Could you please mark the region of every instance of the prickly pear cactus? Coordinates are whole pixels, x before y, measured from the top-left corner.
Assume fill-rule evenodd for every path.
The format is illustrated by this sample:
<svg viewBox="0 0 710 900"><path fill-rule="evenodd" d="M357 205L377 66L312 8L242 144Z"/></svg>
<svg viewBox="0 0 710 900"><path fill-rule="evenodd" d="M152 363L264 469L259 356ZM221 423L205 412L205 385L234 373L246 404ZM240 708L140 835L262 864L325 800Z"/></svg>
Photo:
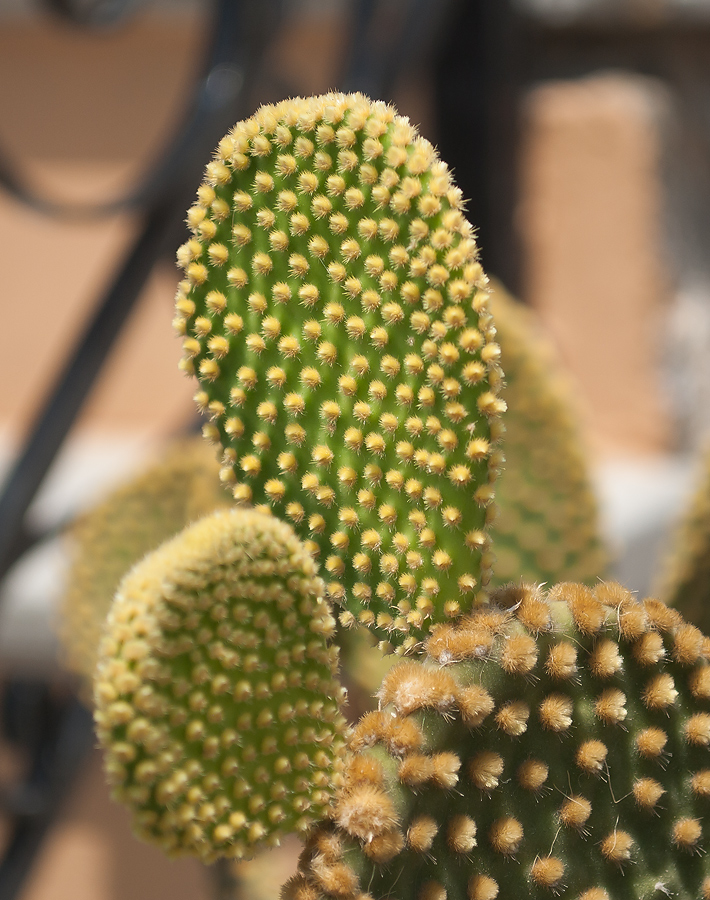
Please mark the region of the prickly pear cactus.
<svg viewBox="0 0 710 900"><path fill-rule="evenodd" d="M438 623L484 600L492 561L485 530L492 517L493 482L500 460L492 446L500 434L499 352L472 230L461 211L461 195L432 146L389 106L358 95L331 94L264 107L223 139L187 219L194 235L177 254L186 274L178 290L176 327L184 336L184 370L200 378L197 404L211 419L204 432L223 446L223 480L232 485L236 502L265 505L290 522L318 555L331 597L346 607L345 621L360 621L400 649L410 649Z"/></svg>
<svg viewBox="0 0 710 900"><path fill-rule="evenodd" d="M707 822L710 787L710 642L676 613L655 600L639 602L618 585L601 583L594 591L580 584L562 583L545 594L534 588L511 588L494 595L492 604L431 633L423 660L400 661L385 678L379 694L381 709L364 716L351 738L344 785L332 815L311 833L298 873L283 889L284 900L491 900L510 897L543 898L558 896L575 900L697 900L710 897Z"/></svg>
<svg viewBox="0 0 710 900"><path fill-rule="evenodd" d="M59 632L68 668L81 676L88 685L92 682L102 629L118 584L127 571L143 556L177 533L183 526L220 507L234 506L230 496L219 483L218 474L219 468L214 451L199 437L181 439L168 448L160 460L114 491L99 504L82 515L69 530L70 568L59 617Z"/></svg>
<svg viewBox="0 0 710 900"><path fill-rule="evenodd" d="M330 640L335 626L314 561L286 523L254 510L221 511L199 521L146 557L122 581L108 619L95 679L95 720L114 797L131 808L137 835L159 844L168 854L191 853L209 862L220 856L244 859L262 847L275 845L285 832L302 832L329 807L338 778L345 726L340 707L344 693L337 678L338 652Z"/></svg>
<svg viewBox="0 0 710 900"><path fill-rule="evenodd" d="M500 395L506 403L505 434L500 445L507 461L496 483L496 504L499 511L490 531L496 561L491 580L491 587L497 587L511 580L549 584L564 580L577 581L593 584L606 574L607 556L600 536L598 511L579 429L574 417L572 400L565 388L554 357L532 312L511 298L499 283L490 284L491 306L501 350L501 365L505 373L505 385Z"/></svg>
<svg viewBox="0 0 710 900"><path fill-rule="evenodd" d="M710 449L704 456L699 484L673 537L669 551L657 580L656 592L670 605L678 609L684 616L707 632L710 631Z"/></svg>

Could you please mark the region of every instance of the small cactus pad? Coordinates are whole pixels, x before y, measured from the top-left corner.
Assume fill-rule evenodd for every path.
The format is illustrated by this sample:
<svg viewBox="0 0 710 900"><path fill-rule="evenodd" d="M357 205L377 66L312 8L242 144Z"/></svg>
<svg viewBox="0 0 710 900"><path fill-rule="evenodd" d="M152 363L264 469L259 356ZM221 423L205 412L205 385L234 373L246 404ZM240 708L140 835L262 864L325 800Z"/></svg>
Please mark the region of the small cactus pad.
<svg viewBox="0 0 710 900"><path fill-rule="evenodd" d="M688 619L706 631L710 631L710 447L703 457L699 482L673 538L656 587L658 594L670 605L676 608Z"/></svg>
<svg viewBox="0 0 710 900"><path fill-rule="evenodd" d="M214 452L199 436L177 440L166 449L161 459L115 490L97 505L86 512L72 525L68 533L71 564L60 612L59 631L67 666L90 684L93 678L101 632L114 595L122 577L140 559L189 523L221 507L233 506L230 496L219 483L219 468Z"/></svg>
<svg viewBox="0 0 710 900"><path fill-rule="evenodd" d="M429 633L431 624L457 615L484 598L492 561L485 530L492 516L493 482L499 461L492 447L500 432L499 351L472 229L461 212L461 195L432 146L389 106L358 95L331 94L264 107L232 130L221 142L187 218L194 235L177 253L185 274L178 290L176 328L183 336L183 370L200 378L196 404L210 419L204 434L223 446L223 476L238 502L265 505L290 522L318 555L331 598L345 606L344 623L360 621L397 647L407 649Z"/></svg>
<svg viewBox="0 0 710 900"><path fill-rule="evenodd" d="M434 632L427 642L426 659L401 661L386 675L379 693L381 708L364 716L352 735L342 788L330 817L311 832L299 872L283 889L284 900L490 900L516 897L576 900L707 900L710 896L708 813L710 802L710 641L657 600L638 601L616 583L602 583L593 591L581 584L561 583L544 595L538 588L517 587L494 592L491 605Z"/></svg>
<svg viewBox="0 0 710 900"><path fill-rule="evenodd" d="M575 420L573 398L567 390L552 351L533 312L508 296L502 286L492 281L490 302L501 350L501 365L505 373L505 386L500 395L507 405L504 436L501 443L505 465L496 483L496 503L499 513L489 531L496 560L490 588L498 587L512 580L550 584L564 580L594 584L606 573L607 561L598 526L598 511L579 428Z"/></svg>
<svg viewBox="0 0 710 900"><path fill-rule="evenodd" d="M287 524L254 510L220 511L198 522L145 558L123 579L108 619L95 680L95 716L99 740L105 751L105 768L117 799L132 808L137 835L161 845L168 854L190 853L210 862L219 856L245 858L261 847L274 845L285 832L303 830L328 808L338 776L345 724L339 708L344 694L337 677L338 649L328 641L335 626L315 564Z"/></svg>

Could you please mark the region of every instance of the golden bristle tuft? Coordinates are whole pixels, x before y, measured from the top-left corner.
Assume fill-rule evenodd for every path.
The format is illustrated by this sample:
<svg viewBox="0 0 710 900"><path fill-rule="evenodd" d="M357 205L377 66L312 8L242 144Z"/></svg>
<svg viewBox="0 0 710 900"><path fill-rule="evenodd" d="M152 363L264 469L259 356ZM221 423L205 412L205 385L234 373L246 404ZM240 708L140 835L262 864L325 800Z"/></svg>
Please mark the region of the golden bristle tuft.
<svg viewBox="0 0 710 900"><path fill-rule="evenodd" d="M545 668L550 677L557 680L564 680L573 678L577 671L577 650L575 646L569 642L562 641L550 647L545 663Z"/></svg>
<svg viewBox="0 0 710 900"><path fill-rule="evenodd" d="M526 731L530 710L529 706L522 701L513 701L502 707L496 715L495 720L499 728L507 734L511 736L517 737L521 735Z"/></svg>
<svg viewBox="0 0 710 900"><path fill-rule="evenodd" d="M537 858L530 869L530 877L535 884L540 887L550 889L558 887L564 875L565 869L564 863L558 858L551 856Z"/></svg>
<svg viewBox="0 0 710 900"><path fill-rule="evenodd" d="M559 811L559 816L561 823L567 827L579 830L583 829L591 813L591 803L584 797L577 795L573 795L565 800Z"/></svg>
<svg viewBox="0 0 710 900"><path fill-rule="evenodd" d="M702 827L700 822L697 818L689 817L684 817L677 820L674 824L672 830L672 837L673 843L681 849L690 852L699 850L698 845L702 837Z"/></svg>
<svg viewBox="0 0 710 900"><path fill-rule="evenodd" d="M428 852L438 831L438 825L432 817L425 815L421 815L413 820L408 830L406 840L408 845L417 852L424 853Z"/></svg>
<svg viewBox="0 0 710 900"><path fill-rule="evenodd" d="M623 865L631 860L632 852L634 845L634 839L625 831L616 829L601 841L600 848L602 854L608 861L619 865Z"/></svg>
<svg viewBox="0 0 710 900"><path fill-rule="evenodd" d="M447 827L447 843L449 847L454 853L461 854L468 854L476 845L476 824L473 819L466 815L457 815L450 820Z"/></svg>
<svg viewBox="0 0 710 900"><path fill-rule="evenodd" d="M444 886L435 881L427 881L420 889L417 895L417 900L447 900L447 892Z"/></svg>
<svg viewBox="0 0 710 900"><path fill-rule="evenodd" d="M400 712L405 715L422 708L448 709L454 704L457 692L457 685L454 679L444 671L424 668L413 662L402 661L387 673L379 693L381 704L391 704Z"/></svg>
<svg viewBox="0 0 710 900"><path fill-rule="evenodd" d="M683 624L676 629L673 635L672 655L675 660L682 665L689 666L697 662L703 651L703 642L704 638L702 632L694 626L689 624Z"/></svg>
<svg viewBox="0 0 710 900"><path fill-rule="evenodd" d="M645 809L651 810L655 807L665 791L659 782L654 779L648 777L635 780L633 787L633 795L638 805Z"/></svg>
<svg viewBox="0 0 710 900"><path fill-rule="evenodd" d="M507 673L517 675L527 675L532 671L537 662L538 650L536 641L528 635L517 634L508 638L504 645L501 661L501 666Z"/></svg>
<svg viewBox="0 0 710 900"><path fill-rule="evenodd" d="M523 837L523 828L520 822L513 817L505 817L495 821L491 827L488 835L491 845L496 852L506 856L513 855L518 851Z"/></svg>
<svg viewBox="0 0 710 900"><path fill-rule="evenodd" d="M484 687L475 684L468 687L459 689L456 699L463 721L470 727L475 727L481 724L494 708L494 701L491 695Z"/></svg>
<svg viewBox="0 0 710 900"><path fill-rule="evenodd" d="M476 874L471 877L468 886L468 896L469 900L496 900L499 894L499 887L497 882L492 878L486 875Z"/></svg>
<svg viewBox="0 0 710 900"><path fill-rule="evenodd" d="M403 783L413 787L422 785L427 781L432 779L434 774L434 766L431 757L421 754L409 754L401 762L398 769L398 777Z"/></svg>
<svg viewBox="0 0 710 900"><path fill-rule="evenodd" d="M598 740L594 739L583 742L577 750L575 759L578 766L587 774L598 775L602 773L608 753L608 749L604 743Z"/></svg>
<svg viewBox="0 0 710 900"><path fill-rule="evenodd" d="M590 668L592 673L596 678L603 679L610 678L622 670L623 663L618 644L614 641L610 639L602 639L595 646L590 659Z"/></svg>
<svg viewBox="0 0 710 900"><path fill-rule="evenodd" d="M369 783L362 783L352 787L348 792L338 798L334 813L336 822L348 833L367 840L390 829L397 824L397 817L390 798L386 792L381 788Z"/></svg>
<svg viewBox="0 0 710 900"><path fill-rule="evenodd" d="M541 760L531 759L522 763L517 770L517 778L518 782L523 789L533 792L537 792L542 788L546 781L549 773L549 766Z"/></svg>
<svg viewBox="0 0 710 900"><path fill-rule="evenodd" d="M557 733L567 731L572 723L573 704L569 697L561 694L554 693L549 695L541 702L539 710L539 715L542 726L546 729Z"/></svg>
<svg viewBox="0 0 710 900"><path fill-rule="evenodd" d="M384 713L378 710L367 713L360 719L352 733L350 740L350 746L353 751L357 752L373 745L375 742L384 737L387 731L387 719Z"/></svg>
<svg viewBox="0 0 710 900"><path fill-rule="evenodd" d="M405 844L404 837L399 829L392 829L374 837L365 844L365 853L368 858L374 862L381 865L385 865L401 853Z"/></svg>
<svg viewBox="0 0 710 900"><path fill-rule="evenodd" d="M582 634L589 635L597 633L604 623L604 609L602 605L590 589L581 584L563 583L552 588L549 593L549 601L562 600L567 602L577 627Z"/></svg>
<svg viewBox="0 0 710 900"><path fill-rule="evenodd" d="M474 785L482 791L489 792L497 788L504 768L503 758L498 753L491 751L481 751L468 762L468 774Z"/></svg>
<svg viewBox="0 0 710 900"><path fill-rule="evenodd" d="M635 739L637 749L641 756L646 758L653 759L661 757L664 751L668 741L668 736L666 732L659 728L655 727L649 727L639 732Z"/></svg>

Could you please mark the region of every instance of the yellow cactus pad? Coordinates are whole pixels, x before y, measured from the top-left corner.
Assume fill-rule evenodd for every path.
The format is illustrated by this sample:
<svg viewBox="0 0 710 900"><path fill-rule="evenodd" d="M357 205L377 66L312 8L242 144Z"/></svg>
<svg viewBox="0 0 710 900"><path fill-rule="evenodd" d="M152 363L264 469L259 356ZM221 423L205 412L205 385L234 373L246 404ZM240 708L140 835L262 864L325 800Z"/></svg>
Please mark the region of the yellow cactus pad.
<svg viewBox="0 0 710 900"><path fill-rule="evenodd" d="M96 506L86 512L73 524L68 533L70 564L66 591L60 610L59 633L67 666L90 686L94 674L100 637L111 602L122 576L141 558L188 524L220 507L233 506L230 496L222 487L218 477L219 467L213 451L197 436L176 441L164 452L161 459L115 490Z"/></svg>
<svg viewBox="0 0 710 900"><path fill-rule="evenodd" d="M193 854L208 862L218 857L247 858L262 846L274 846L285 832L304 830L330 806L333 788L337 785L345 724L340 708L344 693L337 678L338 651L330 641L335 625L314 562L288 525L262 512L235 510L217 512L195 524L145 558L123 579L108 619L95 679L95 716L99 740L105 751L105 768L116 799L131 807L136 834L159 845L170 854Z"/></svg>

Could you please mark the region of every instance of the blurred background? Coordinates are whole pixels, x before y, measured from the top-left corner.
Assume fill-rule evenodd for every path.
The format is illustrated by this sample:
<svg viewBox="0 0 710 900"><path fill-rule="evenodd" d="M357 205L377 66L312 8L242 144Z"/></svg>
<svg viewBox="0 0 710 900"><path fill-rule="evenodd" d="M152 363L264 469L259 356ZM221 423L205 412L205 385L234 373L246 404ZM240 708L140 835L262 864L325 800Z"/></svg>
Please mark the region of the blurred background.
<svg viewBox="0 0 710 900"><path fill-rule="evenodd" d="M293 0L223 3L187 0L0 0L0 302L3 350L0 365L0 464L8 474L43 414L45 425L27 469L40 488L16 496L4 550L8 574L0 589L0 672L20 691L5 701L7 722L18 700L64 712L70 691L58 665L53 621L66 567L61 543L51 535L193 421L192 385L177 372L179 348L171 330L175 249L183 238L181 221L211 147L231 123L263 102L334 89L356 89L392 101L439 149L468 200L468 217L478 230L484 267L539 314L561 360L576 403L618 577L641 594L649 589L651 571L688 492L710 422L710 0ZM0 900L134 900L209 896L204 870L192 862L170 862L131 838L123 812L109 803L96 754L76 747L81 764L55 822L53 804L5 889L0 864ZM28 747L40 760L47 734L19 723L0 749L0 782L9 783L21 773ZM18 818L33 819L32 796L0 796ZM64 376L63 415L48 418L47 404ZM181 128L184 121L204 127L202 142ZM71 380L67 367L79 345L83 354Z"/></svg>

